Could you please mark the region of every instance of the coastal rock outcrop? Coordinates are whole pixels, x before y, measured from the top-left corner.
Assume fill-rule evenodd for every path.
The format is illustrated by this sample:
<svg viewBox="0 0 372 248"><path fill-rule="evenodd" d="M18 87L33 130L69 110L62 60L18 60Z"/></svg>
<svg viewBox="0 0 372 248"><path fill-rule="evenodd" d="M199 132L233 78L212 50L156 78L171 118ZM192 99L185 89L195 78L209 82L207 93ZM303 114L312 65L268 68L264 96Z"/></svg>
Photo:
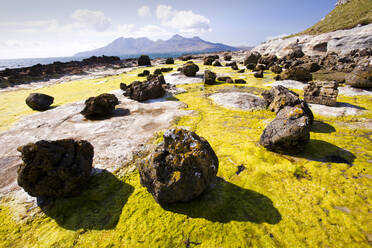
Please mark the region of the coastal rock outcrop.
<svg viewBox="0 0 372 248"><path fill-rule="evenodd" d="M334 81L332 82L311 82L307 85L304 88L304 99L306 103L312 103L325 105L330 106L336 106L338 93L338 83Z"/></svg>
<svg viewBox="0 0 372 248"><path fill-rule="evenodd" d="M218 169L218 159L208 141L194 133L183 129L176 128L168 130L164 133L164 143L160 143L146 161L139 164L140 181L142 185L147 188L148 192L152 194L156 202L160 204L172 203L181 201L183 202L190 201L205 191L209 186L215 182Z"/></svg>
<svg viewBox="0 0 372 248"><path fill-rule="evenodd" d="M112 94L105 93L98 96L88 98L85 102L85 108L80 112L85 118L90 119L95 119L105 117L107 117L111 115L115 109L115 106L119 104L119 101L115 95L113 94Z"/></svg>
<svg viewBox="0 0 372 248"><path fill-rule="evenodd" d="M199 70L199 67L195 64L192 62L187 62L187 63L183 65L182 70L182 72L185 76L190 77L194 77Z"/></svg>
<svg viewBox="0 0 372 248"><path fill-rule="evenodd" d="M277 115L275 119L266 127L261 136L259 143L264 147L272 151L283 153L297 153L303 151L310 139L310 122L309 118L303 110L302 106L298 105L293 107L287 106L280 110Z"/></svg>
<svg viewBox="0 0 372 248"><path fill-rule="evenodd" d="M45 94L39 93L31 93L26 99L25 101L26 103L31 109L39 111L43 111L48 109L52 103L53 103L54 99L53 97Z"/></svg>
<svg viewBox="0 0 372 248"><path fill-rule="evenodd" d="M138 101L142 101L163 97L165 93L163 86L165 83L164 77L162 75L158 76L152 77L147 81L142 82L138 81L134 81L129 85L124 93L124 96L126 96L134 100Z"/></svg>
<svg viewBox="0 0 372 248"><path fill-rule="evenodd" d="M89 142L82 140L76 141L72 139L63 139L65 140L49 141L42 140L35 143L31 143L18 148L18 151L22 153L23 164L19 165L18 174L18 184L30 195L36 197L47 197L58 198L72 196L78 194L81 190L83 186L87 183L91 173L94 150L93 146Z"/></svg>

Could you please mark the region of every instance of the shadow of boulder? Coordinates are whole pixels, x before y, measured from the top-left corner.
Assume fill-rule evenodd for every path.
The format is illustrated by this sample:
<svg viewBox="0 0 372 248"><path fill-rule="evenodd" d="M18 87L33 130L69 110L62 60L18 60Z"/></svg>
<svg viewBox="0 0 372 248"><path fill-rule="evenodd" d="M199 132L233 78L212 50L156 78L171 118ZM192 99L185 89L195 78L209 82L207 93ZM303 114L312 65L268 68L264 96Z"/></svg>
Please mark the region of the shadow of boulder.
<svg viewBox="0 0 372 248"><path fill-rule="evenodd" d="M340 107L353 108L360 110L367 110L363 107L352 104L344 102L337 102L336 105L336 107Z"/></svg>
<svg viewBox="0 0 372 248"><path fill-rule="evenodd" d="M119 220L123 207L134 190L132 186L123 182L107 171L103 171L102 173L91 177L88 185L79 196L68 198L52 200L48 205L41 206L42 211L48 216L54 219L60 226L69 230L87 229L88 230L105 230L115 228Z"/></svg>
<svg viewBox="0 0 372 248"><path fill-rule="evenodd" d="M309 160L321 162L344 163L352 165L356 157L353 153L330 143L325 141L319 140L311 139L307 145L305 151L299 154L294 155L297 157L301 157Z"/></svg>
<svg viewBox="0 0 372 248"><path fill-rule="evenodd" d="M94 116L84 117L88 120L93 121L100 121L109 119L118 117L122 117L125 116L130 115L130 110L128 109L120 108L116 108L112 113L111 115L103 116Z"/></svg>
<svg viewBox="0 0 372 248"><path fill-rule="evenodd" d="M331 133L336 131L336 129L332 126L327 123L320 121L314 120L312 125L311 128L311 132L320 133Z"/></svg>
<svg viewBox="0 0 372 248"><path fill-rule="evenodd" d="M186 215L193 218L203 218L214 222L227 223L231 221L261 223L278 224L281 220L281 215L277 209L273 206L273 202L267 197L257 192L251 190L245 189L231 183L227 182L220 178L219 177L214 188L212 188L197 198L187 203L177 203L164 205L162 206L165 210Z"/></svg>

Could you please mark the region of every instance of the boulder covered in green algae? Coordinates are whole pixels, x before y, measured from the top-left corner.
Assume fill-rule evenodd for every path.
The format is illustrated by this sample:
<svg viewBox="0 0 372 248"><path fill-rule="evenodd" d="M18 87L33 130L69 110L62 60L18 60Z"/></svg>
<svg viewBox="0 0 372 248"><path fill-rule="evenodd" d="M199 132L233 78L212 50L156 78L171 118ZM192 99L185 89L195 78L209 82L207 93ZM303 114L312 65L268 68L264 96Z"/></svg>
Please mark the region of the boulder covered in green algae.
<svg viewBox="0 0 372 248"><path fill-rule="evenodd" d="M309 118L310 124L312 124L314 118L312 112L308 106L304 101L299 98L298 94L290 90L283 86L279 85L280 86L275 86L273 87L269 90L265 90L262 94L263 97L266 101L270 110L278 114L279 111L285 107L288 106L294 107L295 106L300 105L303 110L305 115Z"/></svg>
<svg viewBox="0 0 372 248"><path fill-rule="evenodd" d="M76 141L72 139L62 139L64 140L50 141L41 140L35 143L30 143L17 149L22 153L22 157L23 163L19 165L18 174L18 185L22 187L26 192L32 196L39 197L46 197L59 198L76 195L88 181L91 173L94 150L93 146L89 142L82 140Z"/></svg>
<svg viewBox="0 0 372 248"><path fill-rule="evenodd" d="M159 144L146 162L141 163L139 166L140 179L142 186L146 187L148 191L152 194L156 202L161 204L178 202L180 201L185 202L193 199L205 191L209 186L215 182L219 163L216 155L208 141L194 133L183 129L176 128L167 130L164 134L164 142Z"/></svg>
<svg viewBox="0 0 372 248"><path fill-rule="evenodd" d="M94 119L109 116L112 114L115 109L115 106L119 104L119 101L115 95L113 94L104 93L96 97L92 97L88 98L85 102L85 107L81 112L81 113L85 118L90 119Z"/></svg>
<svg viewBox="0 0 372 248"><path fill-rule="evenodd" d="M261 145L268 149L276 152L287 153L297 153L303 151L310 139L310 122L309 118L305 113L301 105L298 105L294 107L287 106L280 110L277 115L275 119L266 127L263 133L260 138L260 145Z"/></svg>

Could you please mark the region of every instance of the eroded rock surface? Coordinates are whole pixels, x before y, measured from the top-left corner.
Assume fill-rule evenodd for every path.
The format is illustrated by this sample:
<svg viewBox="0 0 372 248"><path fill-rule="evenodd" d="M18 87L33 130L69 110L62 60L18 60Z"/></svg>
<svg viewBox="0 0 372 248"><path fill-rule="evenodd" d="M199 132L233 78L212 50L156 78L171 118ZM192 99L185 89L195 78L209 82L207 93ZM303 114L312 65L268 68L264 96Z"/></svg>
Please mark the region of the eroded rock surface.
<svg viewBox="0 0 372 248"><path fill-rule="evenodd" d="M332 82L311 82L306 86L304 88L304 98L305 102L310 103L321 104L329 106L336 106L338 93L338 83L334 81Z"/></svg>
<svg viewBox="0 0 372 248"><path fill-rule="evenodd" d="M64 139L66 140L48 141L42 140L35 143L30 143L17 149L22 153L22 157L23 163L19 166L18 173L18 184L27 192L32 196L39 197L47 197L58 198L76 195L80 192L82 188L87 182L91 173L94 150L93 146L89 142L82 140L76 141L72 139Z"/></svg>
<svg viewBox="0 0 372 248"><path fill-rule="evenodd" d="M210 144L205 139L190 131L179 128L167 130L164 134L164 143L159 144L147 161L140 164L139 168L141 183L153 196L156 202L161 204L181 201L185 202L195 198L205 191L207 187L215 182L218 169L218 159Z"/></svg>

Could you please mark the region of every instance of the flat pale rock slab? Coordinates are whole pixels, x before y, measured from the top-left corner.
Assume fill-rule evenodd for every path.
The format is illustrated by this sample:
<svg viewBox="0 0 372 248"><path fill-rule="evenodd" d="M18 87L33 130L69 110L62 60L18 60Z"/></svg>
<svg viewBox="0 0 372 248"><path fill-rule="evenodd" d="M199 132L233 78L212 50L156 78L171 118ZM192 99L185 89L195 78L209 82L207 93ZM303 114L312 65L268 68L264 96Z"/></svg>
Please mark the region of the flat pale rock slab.
<svg viewBox="0 0 372 248"><path fill-rule="evenodd" d="M264 99L253 94L248 93L244 92L226 92L222 93L216 93L209 96L217 105L220 105L227 108L233 109L252 110L256 110L265 109L266 107L266 102Z"/></svg>
<svg viewBox="0 0 372 248"><path fill-rule="evenodd" d="M313 113L324 116L332 117L353 116L359 115L363 114L364 109L354 105L346 103L342 103L338 102L336 107L332 107L318 104L308 104Z"/></svg>
<svg viewBox="0 0 372 248"><path fill-rule="evenodd" d="M303 90L303 88L308 84L293 80L283 80L281 81L276 81L272 83L265 84L264 86L268 86L272 87L281 85L289 89L294 89Z"/></svg>
<svg viewBox="0 0 372 248"><path fill-rule="evenodd" d="M169 84L174 85L188 84L201 83L203 82L203 74L202 72L198 72L195 77L188 77L183 74L184 73L178 72L173 72L175 73L166 74L164 77L165 81Z"/></svg>
<svg viewBox="0 0 372 248"><path fill-rule="evenodd" d="M145 102L141 103L124 97L121 90L113 92L118 98L121 103L117 106L111 118L102 120L91 121L84 118L80 113L84 106L84 102L79 102L68 104L46 111L27 116L23 118L6 131L0 133L0 149L2 152L0 155L0 194L19 189L16 183L17 172L17 166L21 161L17 148L30 142L35 142L42 139L53 140L69 138L82 139L89 141L94 147L94 155L93 166L97 168L106 169L111 172L115 171L132 158L134 153L143 149L147 141L152 137L155 132L168 128L174 118L189 112L178 109L183 106L183 102L171 101L167 101L163 99L155 99L150 102Z"/></svg>

